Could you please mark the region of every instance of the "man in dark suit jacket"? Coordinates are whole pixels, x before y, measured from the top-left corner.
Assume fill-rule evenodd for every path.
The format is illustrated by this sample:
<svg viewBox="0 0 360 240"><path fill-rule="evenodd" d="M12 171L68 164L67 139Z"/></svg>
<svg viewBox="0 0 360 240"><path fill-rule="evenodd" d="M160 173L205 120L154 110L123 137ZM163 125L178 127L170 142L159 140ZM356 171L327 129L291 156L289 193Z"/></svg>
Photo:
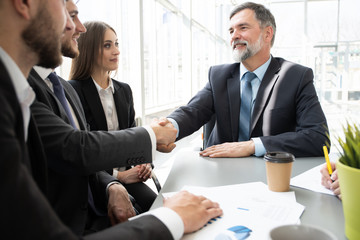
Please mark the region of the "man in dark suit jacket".
<svg viewBox="0 0 360 240"><path fill-rule="evenodd" d="M51 81L45 82L46 77L51 73L51 69L31 70L28 80L30 85L36 93L37 99L31 107L35 120L39 127L40 134L43 140L49 166L49 200L60 218L71 230L80 235L106 228L111 224L107 215L114 218L116 223L122 222L135 215L132 203L133 198L128 195L127 191L116 178L104 171L94 173L91 161L100 163L97 171L106 169L106 162L112 159L117 160L127 154L123 152L118 152L112 156L110 151L101 151L115 143L123 145L132 140L112 136L110 137L103 132L94 133L96 137L89 134L84 112L77 94L68 82L60 78L69 106L73 111L73 118L79 130L84 130L82 140L87 138L96 143L97 154L88 155L85 160L82 156L75 158L73 162L68 162L68 155L74 155L73 151L78 151L83 147L84 151L93 144L80 143L78 134L72 129L66 134L60 133L61 137L69 139L68 144L64 145L62 141L57 137L59 133L57 127L49 128L53 122L48 118L49 110L64 122L68 122L69 118L64 108L52 90ZM138 151L142 149L148 149L147 136L142 133L142 141L136 145L128 146L135 154L129 155L136 160L135 164L151 161L151 151ZM80 34L86 30L80 21L75 21L75 29L67 29L62 39L63 53L72 56L70 48L63 46L69 44L75 36ZM76 14L72 14L73 19L77 20L77 6L71 1L67 1L67 8L70 13L76 10ZM95 207L88 204L88 194L94 199ZM139 213L143 211L134 203ZM88 187L90 182L91 193L88 193ZM111 167L124 166L119 163ZM67 52L63 52L65 48L69 48ZM108 205L114 207L107 209ZM76 54L76 49L72 51ZM58 148L55 152L53 148Z"/></svg>
<svg viewBox="0 0 360 240"><path fill-rule="evenodd" d="M46 151L49 166L48 171L49 186L48 195L48 199L60 218L71 230L79 235L83 235L86 232L100 230L109 226L110 222L107 217L107 194L113 194L119 197L126 195L127 201L123 202L121 198L116 199L119 204L122 202L122 208L126 214L131 203L126 191L122 186L113 186L109 192L107 190L108 185L112 183L119 183L117 179L107 173L106 171L86 173L88 167L85 163L83 167L76 166L76 162L72 165L67 165L65 160L58 159L54 159L52 152L47 150L48 144L45 144L45 153ZM52 91L34 69L29 74L28 82L35 92L38 100L30 107L33 109L42 102L53 112L64 120L67 120L67 116L63 108ZM62 78L61 82L64 87L64 91L76 117L80 130L88 130L81 104L74 89ZM88 184L90 184L92 194L98 214L88 205ZM48 133L40 130L41 137ZM36 122L38 118L34 109L34 118ZM56 142L47 142L50 144L59 144ZM115 190L119 192L116 194L111 192Z"/></svg>
<svg viewBox="0 0 360 240"><path fill-rule="evenodd" d="M65 21L65 10L63 1L49 1L45 0L25 1L3 0L0 4L0 101L2 108L0 119L0 191L7 196L0 197L1 227L1 236L5 239L80 239L63 225L52 209L32 177L32 173L37 173L41 176L47 176L46 160L44 161L43 149L36 124L32 121L32 114L29 107L34 100L34 93L29 86L25 78L29 73L32 66L37 63L47 67L55 67L61 62L61 56L58 50L60 46L60 39L63 32ZM218 205L202 197L197 197L191 194L184 192L165 201L164 206L160 211L169 211L179 218L180 222L178 226L168 222L159 213L152 213L113 227L105 231L84 237L84 239L116 239L120 237L126 239L165 239L180 238L183 232L189 232L197 230L212 218L222 213ZM37 139L39 143L33 142L31 147L38 148L37 156L30 156L26 144L31 139ZM170 231L173 226L180 227L179 235L174 235ZM67 16L67 27L73 26L71 19ZM48 178L44 177L44 182Z"/></svg>
<svg viewBox="0 0 360 240"><path fill-rule="evenodd" d="M267 151L282 151L289 152L298 157L317 156L322 156L322 146L329 143L327 124L325 117L317 97L313 82L313 74L311 69L270 55L270 50L274 40L276 28L275 20L270 11L260 4L244 3L233 10L230 16L230 28L231 42L235 58L238 63L215 66L209 69L209 81L204 88L195 95L186 106L180 108L168 116L178 128L179 132L178 140L192 133L206 123L215 115L216 123L211 133L205 150L199 153L203 156L218 157L243 157L252 155L261 156ZM252 102L252 115L250 119L250 136L244 141L238 141L239 135L239 119L241 103L240 79L247 71L256 73L256 77L252 82L253 97Z"/></svg>

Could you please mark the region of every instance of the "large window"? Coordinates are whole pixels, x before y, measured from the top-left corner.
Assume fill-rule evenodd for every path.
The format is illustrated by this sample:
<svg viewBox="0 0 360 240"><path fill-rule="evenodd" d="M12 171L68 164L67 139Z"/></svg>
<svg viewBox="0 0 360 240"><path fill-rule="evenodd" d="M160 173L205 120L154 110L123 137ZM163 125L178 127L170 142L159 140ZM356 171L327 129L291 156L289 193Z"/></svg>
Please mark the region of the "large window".
<svg viewBox="0 0 360 240"><path fill-rule="evenodd" d="M163 116L176 107L187 103L207 82L208 69L212 65L232 62L228 29L228 16L233 6L244 1L228 0L109 0L104 1L94 0L81 0L78 4L82 21L95 20L102 20L114 27L117 32L121 46L121 62L116 79L129 83L133 91L137 117L145 124L149 116ZM346 119L358 119L355 109L360 99L360 32L357 28L360 24L360 16L358 12L360 1L354 0L266 0L256 1L265 5L274 13L277 24L277 32L272 54L307 66L314 70L314 82L320 99L329 121L330 128L339 129ZM66 59L60 73L67 79L70 61Z"/></svg>

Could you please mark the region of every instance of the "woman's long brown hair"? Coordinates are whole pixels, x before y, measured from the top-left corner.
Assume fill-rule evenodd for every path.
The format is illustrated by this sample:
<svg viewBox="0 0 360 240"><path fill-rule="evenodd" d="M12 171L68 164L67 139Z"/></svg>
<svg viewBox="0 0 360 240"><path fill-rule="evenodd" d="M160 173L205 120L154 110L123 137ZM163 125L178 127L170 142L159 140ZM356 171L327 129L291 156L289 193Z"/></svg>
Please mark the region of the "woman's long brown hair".
<svg viewBox="0 0 360 240"><path fill-rule="evenodd" d="M99 21L92 21L88 22L85 22L84 25L86 27L87 31L81 34L78 40L79 56L73 59L72 62L69 79L74 79L78 80L85 79L89 78L93 72L94 66L100 54L101 57L103 53L104 35L107 29L110 29L116 34L115 30L109 25L103 22Z"/></svg>

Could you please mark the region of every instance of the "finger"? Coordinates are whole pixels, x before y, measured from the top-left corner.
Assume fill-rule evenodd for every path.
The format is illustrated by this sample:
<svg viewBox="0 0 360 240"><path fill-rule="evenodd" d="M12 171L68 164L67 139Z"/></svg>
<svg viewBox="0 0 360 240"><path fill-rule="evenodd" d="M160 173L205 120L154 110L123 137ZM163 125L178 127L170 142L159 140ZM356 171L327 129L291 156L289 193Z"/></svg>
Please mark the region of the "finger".
<svg viewBox="0 0 360 240"><path fill-rule="evenodd" d="M146 167L142 165L141 165L138 171L138 176L141 177L143 176L146 171Z"/></svg>
<svg viewBox="0 0 360 240"><path fill-rule="evenodd" d="M112 211L109 210L108 213L109 218L111 223L111 225L115 225L116 223L115 217L113 216Z"/></svg>
<svg viewBox="0 0 360 240"><path fill-rule="evenodd" d="M320 169L321 174L325 176L327 173L328 175L328 171L327 168L323 167Z"/></svg>
<svg viewBox="0 0 360 240"><path fill-rule="evenodd" d="M165 144L157 144L157 151L165 153L168 153L172 151L176 146L176 144L172 143L171 143L167 145Z"/></svg>
<svg viewBox="0 0 360 240"><path fill-rule="evenodd" d="M335 181L331 183L331 189L335 189L339 188L339 181Z"/></svg>
<svg viewBox="0 0 360 240"><path fill-rule="evenodd" d="M336 169L331 176L331 179L335 181L338 180L338 174Z"/></svg>
<svg viewBox="0 0 360 240"><path fill-rule="evenodd" d="M145 180L149 179L151 175L151 171L148 171L144 172L144 173L142 177L143 180Z"/></svg>
<svg viewBox="0 0 360 240"><path fill-rule="evenodd" d="M201 204L207 209L214 208L218 208L219 206L220 205L216 202L214 202L208 199L204 199L206 200L203 200Z"/></svg>
<svg viewBox="0 0 360 240"><path fill-rule="evenodd" d="M147 180L148 179L150 174L151 174L151 169L146 168L142 174L141 176L138 176L144 180Z"/></svg>
<svg viewBox="0 0 360 240"><path fill-rule="evenodd" d="M214 207L216 208L211 208L207 210L207 212L209 220L213 218L215 218L222 215L223 213L222 209L219 207Z"/></svg>
<svg viewBox="0 0 360 240"><path fill-rule="evenodd" d="M340 188L337 188L333 190L334 194L336 195L340 195Z"/></svg>
<svg viewBox="0 0 360 240"><path fill-rule="evenodd" d="M169 123L170 121L165 117L160 117L159 120L160 123Z"/></svg>
<svg viewBox="0 0 360 240"><path fill-rule="evenodd" d="M214 151L208 155L210 156L208 157L214 158L227 157L229 156L229 152L228 151L220 150L216 150L218 151Z"/></svg>
<svg viewBox="0 0 360 240"><path fill-rule="evenodd" d="M209 199L207 199L207 198L201 195L193 195L196 196L201 203Z"/></svg>
<svg viewBox="0 0 360 240"><path fill-rule="evenodd" d="M144 174L143 180L147 180L147 179L151 178L151 171L149 172L145 175Z"/></svg>

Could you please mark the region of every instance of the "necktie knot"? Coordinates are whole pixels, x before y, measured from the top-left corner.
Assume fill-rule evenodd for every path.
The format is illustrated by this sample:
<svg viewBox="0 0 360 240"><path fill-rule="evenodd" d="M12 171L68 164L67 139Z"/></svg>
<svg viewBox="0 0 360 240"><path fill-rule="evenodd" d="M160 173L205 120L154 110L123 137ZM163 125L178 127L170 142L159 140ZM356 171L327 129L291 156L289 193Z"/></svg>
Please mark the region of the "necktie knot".
<svg viewBox="0 0 360 240"><path fill-rule="evenodd" d="M49 74L48 77L51 82L54 86L56 86L60 85L60 81L57 75L55 75L57 74L53 72Z"/></svg>
<svg viewBox="0 0 360 240"><path fill-rule="evenodd" d="M256 74L252 72L246 72L243 77L244 81L246 82L250 82L254 79L256 78Z"/></svg>

